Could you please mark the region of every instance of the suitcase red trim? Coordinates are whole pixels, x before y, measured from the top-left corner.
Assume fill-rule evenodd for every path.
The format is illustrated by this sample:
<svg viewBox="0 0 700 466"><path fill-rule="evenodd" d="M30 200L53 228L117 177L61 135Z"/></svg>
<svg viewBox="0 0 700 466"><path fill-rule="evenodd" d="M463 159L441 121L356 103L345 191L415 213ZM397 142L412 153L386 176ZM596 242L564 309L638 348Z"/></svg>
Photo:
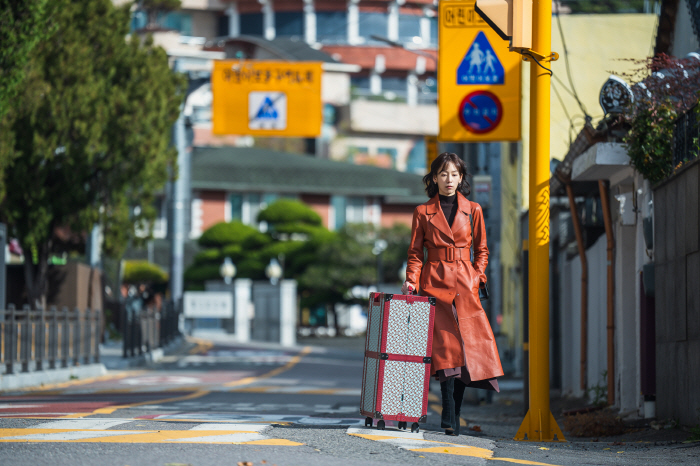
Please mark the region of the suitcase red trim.
<svg viewBox="0 0 700 466"><path fill-rule="evenodd" d="M367 335L365 347L365 362L363 370L363 384L360 413L374 419L401 421L425 422L428 405L428 393L433 336L435 299L427 297L372 293L370 297ZM401 388L391 383L394 392L400 392L401 397L398 401L395 394L389 394L391 414L385 413L383 403L387 380L386 376L389 365L393 366L388 376L402 378ZM422 385L422 396L418 399L411 395ZM411 409L405 409L404 396L406 396ZM420 342L413 342L410 336L422 338ZM404 301L409 307L395 305L400 301ZM417 303L427 303L428 306L412 307ZM415 315L414 325L410 325L411 315ZM390 321L393 317L394 328L390 329ZM395 364L401 362L408 363L404 366ZM406 323L401 319L408 314ZM403 366L403 372L395 372ZM397 401L401 406L397 413ZM415 329L417 337L410 332ZM392 302L395 308L392 312ZM405 330L406 335L400 333ZM415 382L420 384L417 388Z"/></svg>

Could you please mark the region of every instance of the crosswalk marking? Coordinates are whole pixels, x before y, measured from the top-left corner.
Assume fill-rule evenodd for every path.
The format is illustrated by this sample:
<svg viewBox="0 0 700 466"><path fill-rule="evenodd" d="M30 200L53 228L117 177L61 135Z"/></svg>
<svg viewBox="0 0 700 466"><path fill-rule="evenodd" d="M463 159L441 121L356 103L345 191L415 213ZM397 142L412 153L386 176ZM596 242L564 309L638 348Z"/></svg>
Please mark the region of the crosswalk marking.
<svg viewBox="0 0 700 466"><path fill-rule="evenodd" d="M114 427L129 423L146 422L133 419L104 419L69 419L42 423L26 428L0 429L0 442L81 442L122 443L189 443L234 444L287 446L299 446L304 444L283 439L276 439L262 434L273 428L268 424L229 423L209 423L199 424L187 430L159 430L155 429L133 430L108 430Z"/></svg>
<svg viewBox="0 0 700 466"><path fill-rule="evenodd" d="M67 419L65 420L51 421L34 426L35 429L63 429L86 430L106 430L113 427L127 423L132 422L131 420L121 419Z"/></svg>
<svg viewBox="0 0 700 466"><path fill-rule="evenodd" d="M471 457L492 461L500 461L512 463L539 466L556 466L551 464L510 458L499 458L493 457L493 451L488 449L474 446L429 440L425 439L424 434L397 430L379 430L367 428L361 428L351 427L346 430L348 435L363 438L369 440L392 444L399 448L419 453L429 453L446 454Z"/></svg>

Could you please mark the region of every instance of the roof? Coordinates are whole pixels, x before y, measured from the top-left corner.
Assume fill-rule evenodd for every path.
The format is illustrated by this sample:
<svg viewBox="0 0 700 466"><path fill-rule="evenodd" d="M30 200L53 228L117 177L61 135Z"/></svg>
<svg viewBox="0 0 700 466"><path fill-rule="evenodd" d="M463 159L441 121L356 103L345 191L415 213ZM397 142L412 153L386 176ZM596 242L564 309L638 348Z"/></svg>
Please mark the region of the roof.
<svg viewBox="0 0 700 466"><path fill-rule="evenodd" d="M278 193L377 196L385 197L385 202L395 204L419 204L427 200L420 175L364 165L356 165L308 156L256 148L230 147L198 147L193 150L191 173L191 189L208 190L248 191Z"/></svg>
<svg viewBox="0 0 700 466"><path fill-rule="evenodd" d="M284 37L276 38L272 40L268 40L262 37L249 35L241 35L236 37L221 37L212 39L205 44L204 49L209 50L224 51L230 45L243 43L247 45L257 47L265 50L279 59L294 61L310 61L315 62L338 63L338 60L336 60L327 53L312 47L302 39Z"/></svg>
<svg viewBox="0 0 700 466"><path fill-rule="evenodd" d="M410 71L415 70L417 61L420 56L411 51L394 47L382 46L329 45L323 45L322 50L338 60L347 63L359 65L364 69L374 69L375 65L376 55L383 55L385 58L385 65L387 70L394 71ZM426 54L434 57L433 61L429 58L425 60L425 69L429 72L436 72L437 51L434 49L426 49L418 51L422 54Z"/></svg>

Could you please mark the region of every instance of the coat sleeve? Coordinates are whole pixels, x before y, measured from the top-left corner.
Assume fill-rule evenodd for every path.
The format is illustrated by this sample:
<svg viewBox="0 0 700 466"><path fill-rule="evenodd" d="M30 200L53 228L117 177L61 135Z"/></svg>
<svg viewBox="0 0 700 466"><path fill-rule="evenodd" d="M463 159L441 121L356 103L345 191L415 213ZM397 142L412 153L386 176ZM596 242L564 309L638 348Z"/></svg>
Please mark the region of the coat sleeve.
<svg viewBox="0 0 700 466"><path fill-rule="evenodd" d="M488 252L486 233L482 210L479 204L472 202L473 222L473 235L474 263L474 267L479 275L480 282L486 283L487 279L485 272L488 262Z"/></svg>
<svg viewBox="0 0 700 466"><path fill-rule="evenodd" d="M419 288L420 276L423 263L423 254L424 230L420 219L419 206L414 211L412 225L411 237L408 252L406 275L406 281L413 286L417 292Z"/></svg>

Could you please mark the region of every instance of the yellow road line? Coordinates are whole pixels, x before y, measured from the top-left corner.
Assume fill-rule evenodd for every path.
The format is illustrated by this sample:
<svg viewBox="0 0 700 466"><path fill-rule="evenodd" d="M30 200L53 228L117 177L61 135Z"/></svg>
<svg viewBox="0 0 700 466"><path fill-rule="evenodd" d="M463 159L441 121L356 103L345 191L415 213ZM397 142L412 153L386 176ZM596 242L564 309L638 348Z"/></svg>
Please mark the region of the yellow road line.
<svg viewBox="0 0 700 466"><path fill-rule="evenodd" d="M189 354L195 354L202 353L206 352L214 346L213 342L206 340L190 337L188 337L187 340L196 343L196 345L194 348L190 349Z"/></svg>
<svg viewBox="0 0 700 466"><path fill-rule="evenodd" d="M187 395L156 400L153 400L121 405L99 408L89 413L78 413L72 414L62 417L63 419L76 418L81 418L96 414L110 414L119 409L125 409L148 405L155 405L199 398L212 392L209 390L199 390ZM284 366L280 367L260 376L249 377L228 383L223 386L229 386L246 385L257 381L275 376L292 368L307 354L311 352L312 348L307 345Z"/></svg>
<svg viewBox="0 0 700 466"><path fill-rule="evenodd" d="M160 404L186 400L202 397L210 393L208 390L199 390L187 395L157 400L153 400L121 405L99 408L88 414L110 414L119 409L133 408L139 406Z"/></svg>
<svg viewBox="0 0 700 466"><path fill-rule="evenodd" d="M270 438L239 442L223 441L219 442L213 441L202 441L197 439L204 437L221 436L242 433L258 433L254 431L242 430L230 431L214 430L210 431L202 430L187 430L183 431L171 430L146 430L141 433L134 433L130 431L122 435L115 434L116 430L49 429L33 429L0 429L0 442L7 443L13 442L42 443L143 443L184 443L239 444L285 446L299 446L304 444L283 439L276 439ZM25 437L31 435L73 433L76 432L84 432L95 436L79 439L43 439L9 438L7 437ZM109 436L103 436L107 431Z"/></svg>
<svg viewBox="0 0 700 466"><path fill-rule="evenodd" d="M306 346L285 365L275 369L263 375L255 377L248 377L235 381L224 384L224 386L229 387L247 385L257 381L273 377L290 369L300 362L303 357L311 352L312 350L311 346Z"/></svg>
<svg viewBox="0 0 700 466"><path fill-rule="evenodd" d="M142 374L147 370L134 370L132 371L123 371L113 374L109 374L80 380L76 380L48 385L44 385L37 387L29 387L21 389L18 391L31 392L39 391L43 394L53 394L51 393L44 393L59 389L83 385L92 383L119 379ZM54 394L60 393L59 391Z"/></svg>

